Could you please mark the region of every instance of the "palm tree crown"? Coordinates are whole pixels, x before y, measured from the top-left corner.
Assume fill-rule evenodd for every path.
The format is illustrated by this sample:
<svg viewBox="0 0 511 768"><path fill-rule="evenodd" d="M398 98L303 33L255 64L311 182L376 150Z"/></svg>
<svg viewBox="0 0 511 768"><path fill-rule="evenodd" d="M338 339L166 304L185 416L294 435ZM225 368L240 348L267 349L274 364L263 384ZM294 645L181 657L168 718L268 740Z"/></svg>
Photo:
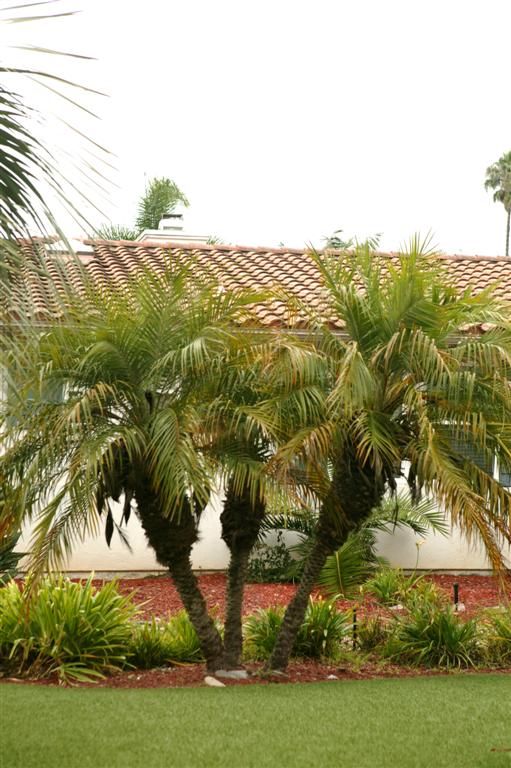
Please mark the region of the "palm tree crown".
<svg viewBox="0 0 511 768"><path fill-rule="evenodd" d="M504 206L507 215L506 236L505 255L509 256L510 229L511 217L511 151L502 155L497 162L488 167L486 171L485 189L490 189L494 191L493 198L495 202L501 202Z"/></svg>

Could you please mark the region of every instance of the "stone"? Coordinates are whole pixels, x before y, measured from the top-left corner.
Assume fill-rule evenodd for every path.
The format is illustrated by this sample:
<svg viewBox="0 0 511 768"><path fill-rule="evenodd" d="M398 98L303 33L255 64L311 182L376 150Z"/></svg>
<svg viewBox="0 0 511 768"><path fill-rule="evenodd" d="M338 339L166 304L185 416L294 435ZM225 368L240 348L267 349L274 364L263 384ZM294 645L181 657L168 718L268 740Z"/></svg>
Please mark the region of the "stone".
<svg viewBox="0 0 511 768"><path fill-rule="evenodd" d="M212 676L205 676L204 679L204 683L209 686L212 687L226 687L224 683Z"/></svg>
<svg viewBox="0 0 511 768"><path fill-rule="evenodd" d="M215 677L219 678L236 679L246 679L250 676L246 669L242 669L228 670L220 669L215 672Z"/></svg>
<svg viewBox="0 0 511 768"><path fill-rule="evenodd" d="M338 680L339 678L334 674L329 674L327 677L328 680Z"/></svg>

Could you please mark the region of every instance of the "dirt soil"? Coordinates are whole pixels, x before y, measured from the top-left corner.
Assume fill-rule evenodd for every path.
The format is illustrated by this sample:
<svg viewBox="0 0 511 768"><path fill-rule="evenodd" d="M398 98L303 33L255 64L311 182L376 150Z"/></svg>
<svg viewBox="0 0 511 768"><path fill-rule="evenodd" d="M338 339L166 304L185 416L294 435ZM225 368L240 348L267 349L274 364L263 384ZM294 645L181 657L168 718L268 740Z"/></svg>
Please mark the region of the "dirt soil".
<svg viewBox="0 0 511 768"><path fill-rule="evenodd" d="M262 664L248 664L249 678L245 680L223 680L225 686L255 684L312 682L344 679L369 679L377 677L403 677L423 675L446 674L435 670L422 670L364 660L359 667L342 662L323 664L312 661L293 660L289 665L286 676L262 676ZM132 670L124 671L95 683L95 687L124 688L145 688L205 686L204 678L207 673L203 664L184 664L150 670ZM429 575L425 576L453 595L453 583L459 584L459 600L464 606L464 617L474 616L481 609L500 605L511 599L511 578L503 591L495 578L490 576ZM141 604L141 618L148 618L154 615L164 618L182 608L181 602L168 576L153 577L121 580L118 585L123 593L133 593L137 603ZM285 605L294 594L295 586L288 584L248 584L245 591L244 614L248 615L258 609L276 605ZM199 578L200 586L212 613L222 617L225 605L225 574L201 574ZM362 598L358 601L339 600L339 609L357 608L359 616L372 614L381 609L373 600ZM15 680L11 678L1 681L53 685L59 685L56 679L36 680ZM511 669L497 671L503 674L511 674Z"/></svg>

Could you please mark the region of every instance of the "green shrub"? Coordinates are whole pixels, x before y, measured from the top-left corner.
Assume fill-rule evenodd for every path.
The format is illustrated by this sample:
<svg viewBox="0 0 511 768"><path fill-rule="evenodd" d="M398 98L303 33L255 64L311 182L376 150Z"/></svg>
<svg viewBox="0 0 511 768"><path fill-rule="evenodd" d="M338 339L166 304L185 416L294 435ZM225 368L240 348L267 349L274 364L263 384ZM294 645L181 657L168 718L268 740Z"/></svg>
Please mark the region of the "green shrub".
<svg viewBox="0 0 511 768"><path fill-rule="evenodd" d="M401 595L401 602L410 610L425 608L428 606L432 608L438 608L447 607L450 601L450 597L448 593L433 582L422 578L413 582L410 588L404 589Z"/></svg>
<svg viewBox="0 0 511 768"><path fill-rule="evenodd" d="M462 621L449 606L441 608L427 606L420 609L414 609L409 615L399 619L395 634L391 638L387 648L386 654L394 659L415 665L434 666L445 668L475 666L479 656L477 624L474 620Z"/></svg>
<svg viewBox="0 0 511 768"><path fill-rule="evenodd" d="M265 609L260 609L253 615L248 617L244 624L244 635L245 643L244 648L245 654L248 658L256 660L266 660L270 655L274 647L277 635L283 620L284 612L284 607L276 606Z"/></svg>
<svg viewBox="0 0 511 768"><path fill-rule="evenodd" d="M511 609L508 605L508 608L492 609L485 611L481 619L481 637L483 648L484 658L487 663L498 666L506 666L511 664Z"/></svg>
<svg viewBox="0 0 511 768"><path fill-rule="evenodd" d="M406 577L401 569L385 568L377 572L374 577L368 580L364 586L364 592L373 595L380 604L387 605L395 605L401 603L405 604L411 593L418 585L422 577L415 574Z"/></svg>
<svg viewBox="0 0 511 768"><path fill-rule="evenodd" d="M170 619L165 628L166 641L169 645L170 657L170 662L181 663L190 663L204 661L197 634L185 610L181 610Z"/></svg>
<svg viewBox="0 0 511 768"><path fill-rule="evenodd" d="M334 602L322 600L315 601L310 598L303 624L298 634L293 654L309 658L334 657L338 651L340 643L345 637L350 628L347 615L337 610Z"/></svg>
<svg viewBox="0 0 511 768"><path fill-rule="evenodd" d="M151 620L134 625L129 643L128 652L128 657L130 664L139 669L147 669L164 666L170 662L170 648L165 636L164 625L153 617Z"/></svg>
<svg viewBox="0 0 511 768"><path fill-rule="evenodd" d="M62 681L83 680L103 676L124 666L131 629L131 621L137 610L130 597L119 594L117 584L112 581L99 588L94 587L90 578L85 584L71 582L62 576L45 579L29 597L13 581L0 590L0 664L15 673L39 676L56 673Z"/></svg>
<svg viewBox="0 0 511 768"><path fill-rule="evenodd" d="M299 631L292 655L313 658L330 657L335 656L340 643L345 636L349 628L347 616L337 610L332 602L321 600L315 601L310 599L304 621ZM266 660L271 655L284 615L284 608L279 606L258 610L254 615L247 618L244 625L245 653L247 657L256 660Z"/></svg>
<svg viewBox="0 0 511 768"><path fill-rule="evenodd" d="M195 662L204 661L198 638L195 630L184 610L179 612L167 621L160 621L154 617L149 621L140 623L134 626L130 640L128 654L130 663L137 668L147 669L176 663Z"/></svg>
<svg viewBox="0 0 511 768"><path fill-rule="evenodd" d="M383 649L388 640L392 625L384 621L380 616L374 616L366 618L359 623L357 629L357 648L364 652L370 652Z"/></svg>
<svg viewBox="0 0 511 768"><path fill-rule="evenodd" d="M248 582L261 583L274 583L287 582L292 580L292 572L293 560L289 550L283 540L282 532L278 531L276 543L271 545L263 542L258 542L255 546L249 562L247 577Z"/></svg>

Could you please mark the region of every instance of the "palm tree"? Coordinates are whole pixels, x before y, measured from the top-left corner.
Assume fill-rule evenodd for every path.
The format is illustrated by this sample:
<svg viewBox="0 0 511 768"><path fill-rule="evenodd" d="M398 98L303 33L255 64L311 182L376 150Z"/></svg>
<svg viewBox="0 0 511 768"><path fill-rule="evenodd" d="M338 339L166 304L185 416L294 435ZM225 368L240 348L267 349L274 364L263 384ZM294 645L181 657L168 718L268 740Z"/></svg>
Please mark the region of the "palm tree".
<svg viewBox="0 0 511 768"><path fill-rule="evenodd" d="M9 399L3 404L0 471L12 488L24 490L24 505L18 521L35 520L31 563L36 573L48 563L56 565L85 533L97 530L99 517L103 515L108 542L118 526L111 503L124 499L121 523L128 523L133 506L159 562L168 569L199 636L209 669L222 668L224 644L209 615L190 562L190 552L198 536L199 519L214 487L218 466L207 447L209 438L204 429L212 383L228 365L228 360L245 343L235 325L250 315L246 307L255 297L239 293L225 293L204 273L198 288L193 265L177 266L162 276L142 272L135 281L112 289L88 282L83 272L81 292L72 291L66 296L52 294L61 319L43 332L28 322L2 337L3 360L10 377ZM15 513L6 507L7 517Z"/></svg>
<svg viewBox="0 0 511 768"><path fill-rule="evenodd" d="M235 361L216 381L217 395L214 399L212 450L220 463L226 492L221 518L222 536L230 551L227 586L224 642L226 667L235 669L240 665L242 653L242 618L243 596L250 554L261 532L268 504L271 508L276 501L284 508L291 506L299 485L294 478L287 478L285 482L273 473L272 465L291 410L296 410L296 402L303 398L306 384L303 378L304 359L316 355L315 351L295 338L288 338L284 335L259 332L241 351L243 362ZM297 372L303 375L294 379Z"/></svg>
<svg viewBox="0 0 511 768"><path fill-rule="evenodd" d="M303 465L314 471L320 506L315 538L296 593L289 605L268 667L285 670L296 633L303 619L309 595L327 560L365 522L389 490L393 492L404 461L409 462L408 482L414 499L422 490L443 507L468 538L480 538L495 569L503 569L501 542L511 542L511 496L495 479L487 464L495 456L507 466L511 458L511 394L508 383L511 371L511 340L506 309L495 304L488 292L473 296L468 291L460 296L447 283L433 254L416 239L407 253L402 254L395 263L360 246L354 255L314 255L328 299L327 324L318 322L316 327L328 372L321 418L316 424L291 435L287 446L279 450L284 464L299 455ZM479 327L490 322L494 328L481 334L461 333L461 328Z"/></svg>
<svg viewBox="0 0 511 768"><path fill-rule="evenodd" d="M136 226L139 232L148 229L157 229L160 221L164 215L171 213L179 202L185 206L189 205L188 199L179 188L175 182L168 178L152 178L145 192L139 202Z"/></svg>
<svg viewBox="0 0 511 768"><path fill-rule="evenodd" d="M511 223L511 151L502 155L497 162L487 168L486 173L485 188L494 190L493 201L502 203L507 214L506 235L505 255L509 256L510 231Z"/></svg>

